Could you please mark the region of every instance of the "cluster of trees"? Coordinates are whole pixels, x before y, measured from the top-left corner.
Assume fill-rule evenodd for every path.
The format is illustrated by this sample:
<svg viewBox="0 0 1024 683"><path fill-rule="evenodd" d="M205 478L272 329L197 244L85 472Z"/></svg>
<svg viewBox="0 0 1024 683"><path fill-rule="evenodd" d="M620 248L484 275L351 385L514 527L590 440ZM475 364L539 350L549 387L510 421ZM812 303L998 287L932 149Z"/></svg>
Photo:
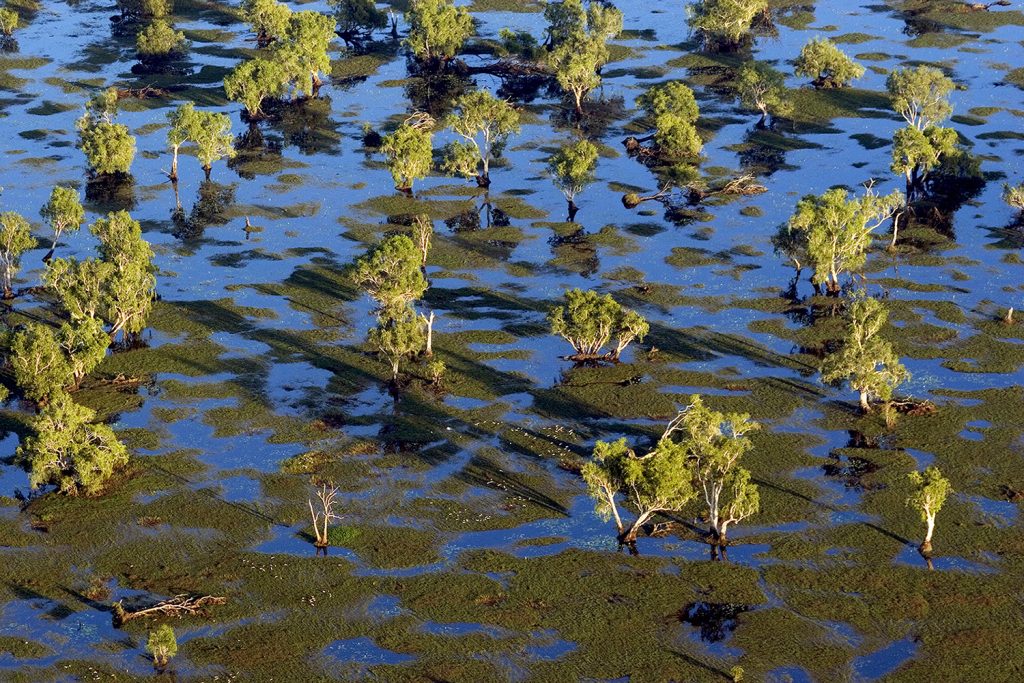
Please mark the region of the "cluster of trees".
<svg viewBox="0 0 1024 683"><path fill-rule="evenodd" d="M56 320L37 319L8 332L7 363L21 396L40 408L31 423L32 433L22 440L15 458L29 469L31 487L52 485L65 494L95 495L101 492L112 474L128 462L128 453L109 427L94 423L95 412L74 402L71 394L104 359L112 341L121 338L126 344L138 338L145 324L156 291L152 249L142 237L139 223L123 210L95 221L90 230L98 239L98 259L50 259L41 278L47 292L58 305ZM15 212L0 213L0 264L7 298L13 297L12 280L19 267L21 254L37 245L27 220ZM54 250L62 233L78 231L84 222L84 212L75 189L57 186L40 212L53 231Z"/></svg>
<svg viewBox="0 0 1024 683"><path fill-rule="evenodd" d="M377 305L377 326L370 331L369 344L390 365L393 384L397 385L402 362L415 357L430 358L433 354L432 344L434 313L427 315L417 312L416 303L424 294L428 286L424 273L424 268L433 230L429 216L419 215L413 221L411 236L402 234L389 236L357 260L350 271L354 283L368 293ZM443 368L435 365L427 370L435 384L440 380Z"/></svg>
<svg viewBox="0 0 1024 683"><path fill-rule="evenodd" d="M495 159L500 156L510 136L519 131L520 113L506 100L497 98L488 91L481 89L463 95L454 102L453 111L443 121L444 126L462 139L445 147L441 170L453 175L461 175L475 180L478 186L485 188L490 186L490 168ZM396 130L382 138L380 149L398 190L411 193L415 181L427 177L433 166L433 131L436 125L435 119L424 113L416 113L406 119Z"/></svg>
<svg viewBox="0 0 1024 683"><path fill-rule="evenodd" d="M680 81L670 81L650 88L636 100L636 105L643 113L642 123L653 124L654 133L639 139L631 137L626 140L626 148L632 153L640 153L666 165L689 164L699 158L703 145L695 126L699 116L699 109L694 95L691 89ZM642 148L641 143L653 140L654 148Z"/></svg>
<svg viewBox="0 0 1024 683"><path fill-rule="evenodd" d="M211 176L212 164L223 158L232 158L236 155L230 119L226 114L196 110L192 101L179 106L167 115L168 125L167 142L172 151L172 161L170 170L167 174L170 180L176 184L178 177L178 159L181 146L187 142L195 144L195 154L201 165L207 181Z"/></svg>
<svg viewBox="0 0 1024 683"><path fill-rule="evenodd" d="M754 446L747 435L761 427L747 415L734 413L726 414L715 411L706 406L699 395L694 395L690 405L671 421L653 449L640 456L623 439L613 442L597 441L592 459L583 466L582 475L599 514L605 519L614 518L621 543L633 543L642 527L655 515L682 511L692 500L701 499L708 526L708 538L713 545L726 545L729 527L755 514L760 508L758 486L752 482L749 471L739 465L740 459ZM617 505L621 495L637 514L632 523L625 525Z"/></svg>
<svg viewBox="0 0 1024 683"><path fill-rule="evenodd" d="M174 29L172 25L164 18L154 20L138 32L136 39L136 51L141 64L148 69L154 70L164 68L168 62L184 57L188 52L190 45L183 32Z"/></svg>
<svg viewBox="0 0 1024 683"><path fill-rule="evenodd" d="M255 34L260 50L257 55L239 64L223 81L227 97L244 105L251 121L265 116L264 102L268 100L280 101L289 97L302 99L316 96L323 82L320 75L330 71L329 47L335 33L335 23L333 18L312 10L292 12L287 5L276 0L246 0L242 7L243 15Z"/></svg>
<svg viewBox="0 0 1024 683"><path fill-rule="evenodd" d="M580 362L589 362L602 360L616 362L620 359L622 352L634 341L642 341L649 330L649 324L639 313L623 307L608 294L601 295L591 290L572 289L565 292L565 304L551 309L548 316L552 334L563 337L572 347L575 353L568 359ZM608 346L614 339L614 347Z"/></svg>
<svg viewBox="0 0 1024 683"><path fill-rule="evenodd" d="M607 42L622 32L623 14L612 5L601 2L591 2L584 11L582 0L562 0L562 2L548 4L545 8L545 17L548 22L546 64L565 93L572 97L577 115L583 113L582 104L588 94L601 85L600 69L611 59Z"/></svg>
<svg viewBox="0 0 1024 683"><path fill-rule="evenodd" d="M705 47L711 49L733 50L739 47L748 40L755 22L771 24L771 17L767 0L700 0L688 6L690 29L695 32Z"/></svg>

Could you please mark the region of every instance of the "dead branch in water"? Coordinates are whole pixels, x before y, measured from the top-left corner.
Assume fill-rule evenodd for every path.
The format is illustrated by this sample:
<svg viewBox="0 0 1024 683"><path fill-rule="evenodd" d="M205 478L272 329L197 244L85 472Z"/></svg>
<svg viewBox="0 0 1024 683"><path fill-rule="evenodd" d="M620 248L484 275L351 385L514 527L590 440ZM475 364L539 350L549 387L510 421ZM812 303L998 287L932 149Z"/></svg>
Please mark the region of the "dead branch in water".
<svg viewBox="0 0 1024 683"><path fill-rule="evenodd" d="M204 616L206 612L205 607L224 604L228 601L226 597L210 596L193 597L186 594L182 594L159 602L152 606L137 610L129 610L124 607L121 601L114 603L112 619L114 627L119 627L123 624L138 618L157 616L171 616L180 618L184 616Z"/></svg>
<svg viewBox="0 0 1024 683"><path fill-rule="evenodd" d="M756 181L753 175L747 174L732 179L717 187L713 187L696 183L692 183L686 186L688 199L694 204L714 196L749 196L767 192L767 188Z"/></svg>
<svg viewBox="0 0 1024 683"><path fill-rule="evenodd" d="M164 89L150 86L146 86L141 88L126 88L117 90L118 99L136 98L140 99L165 97L169 95L168 91Z"/></svg>

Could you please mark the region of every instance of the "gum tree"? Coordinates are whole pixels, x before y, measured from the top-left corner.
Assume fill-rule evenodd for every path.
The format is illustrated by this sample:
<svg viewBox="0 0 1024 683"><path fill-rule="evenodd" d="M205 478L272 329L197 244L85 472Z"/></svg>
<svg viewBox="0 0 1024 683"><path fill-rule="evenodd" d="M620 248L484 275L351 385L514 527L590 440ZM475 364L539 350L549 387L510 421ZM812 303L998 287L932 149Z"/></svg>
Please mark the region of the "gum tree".
<svg viewBox="0 0 1024 683"><path fill-rule="evenodd" d="M291 13L284 40L275 45L273 58L284 64L297 97L315 97L323 83L319 74L330 72L331 66L328 52L331 41L335 35L333 19L319 12L308 10Z"/></svg>
<svg viewBox="0 0 1024 683"><path fill-rule="evenodd" d="M368 38L374 31L386 28L388 24L388 17L386 13L378 9L373 0L331 0L330 4L334 7L338 35L350 43Z"/></svg>
<svg viewBox="0 0 1024 683"><path fill-rule="evenodd" d="M596 146L585 138L573 143L564 145L549 158L548 165L548 171L555 185L562 193L568 203L569 221L573 221L578 210L574 200L577 195L588 185L595 181L595 170L598 158L598 151Z"/></svg>
<svg viewBox="0 0 1024 683"><path fill-rule="evenodd" d="M149 244L142 238L140 225L126 212L120 211L98 220L91 227L91 232L101 241L98 249L102 259L113 266L102 290L99 308L102 316L110 326L109 333L113 340L122 334L125 342L134 341L145 327L155 292L155 277L152 262L153 252Z"/></svg>
<svg viewBox="0 0 1024 683"><path fill-rule="evenodd" d="M453 144L447 166L453 172L475 179L479 187L488 187L490 183L490 165L493 159L500 155L510 136L520 131L520 113L505 100L494 97L489 91L480 89L462 96L455 101L452 113L445 118L444 125L462 138L466 142Z"/></svg>
<svg viewBox="0 0 1024 683"><path fill-rule="evenodd" d="M627 150L632 151L637 150L642 142L653 140L658 157L664 161L669 163L699 156L702 146L702 142L696 131L695 124L699 116L699 109L692 91L684 84L678 81L671 81L650 88L636 100L636 104L644 113L646 121L653 123L655 131L652 135L639 139L630 136L625 142Z"/></svg>
<svg viewBox="0 0 1024 683"><path fill-rule="evenodd" d="M113 122L117 109L118 94L116 88L108 88L90 100L83 115L76 123L79 134L79 147L86 156L89 170L93 174L102 176L128 173L135 155L136 147L135 139L129 132L127 126Z"/></svg>
<svg viewBox="0 0 1024 683"><path fill-rule="evenodd" d="M472 18L465 7L456 7L452 0L412 0L405 15L410 28L405 43L418 61L434 66L442 65L458 54L466 40L474 34L474 28Z"/></svg>
<svg viewBox="0 0 1024 683"><path fill-rule="evenodd" d="M146 650L153 658L154 668L163 669L168 664L169 660L177 654L178 647L174 630L169 624L161 624L156 630L149 633L146 645Z"/></svg>
<svg viewBox="0 0 1024 683"><path fill-rule="evenodd" d="M210 180L213 163L223 158L233 158L236 153L234 147L234 137L231 132L231 121L229 116L225 114L194 109L188 112L184 120L186 138L196 144L196 155L202 166L206 180Z"/></svg>
<svg viewBox="0 0 1024 683"><path fill-rule="evenodd" d="M227 98L243 104L250 119L255 120L264 117L263 104L267 99L280 99L286 95L290 78L289 73L281 62L274 58L256 57L238 64L224 80L224 87Z"/></svg>
<svg viewBox="0 0 1024 683"><path fill-rule="evenodd" d="M812 38L802 49L794 64L796 75L810 77L815 88L839 88L849 86L852 81L863 76L866 70L843 52L829 38Z"/></svg>
<svg viewBox="0 0 1024 683"><path fill-rule="evenodd" d="M38 404L44 404L53 396L64 391L70 386L72 379L71 368L61 346L56 330L49 325L38 323L30 323L11 338L10 356L9 360L15 381L25 398Z"/></svg>
<svg viewBox="0 0 1024 683"><path fill-rule="evenodd" d="M189 44L183 32L175 30L166 20L158 19L149 24L137 34L136 43L136 49L140 62L148 66L157 66L166 61L184 56L188 52Z"/></svg>
<svg viewBox="0 0 1024 683"><path fill-rule="evenodd" d="M936 516L953 490L950 483L936 466L929 466L922 472L911 472L908 476L912 490L906 501L907 505L920 513L922 521L926 526L926 534L923 542L919 547L920 552L927 557L932 551L932 541L935 525Z"/></svg>
<svg viewBox="0 0 1024 683"><path fill-rule="evenodd" d="M760 16L767 15L769 11L767 0L701 0L688 6L690 29L697 33L706 48L733 49L737 48L751 32L752 23Z"/></svg>
<svg viewBox="0 0 1024 683"><path fill-rule="evenodd" d="M565 292L565 305L554 308L549 314L548 319L551 325L552 333L562 337L572 345L575 354L569 358L577 361L598 360L617 361L631 342L643 340L649 330L649 326L645 319L634 311L624 308L609 295L601 295L591 290L572 289ZM603 352L614 337L616 345L611 351Z"/></svg>
<svg viewBox="0 0 1024 683"><path fill-rule="evenodd" d="M939 69L927 66L918 66L912 68L896 69L887 76L886 85L894 110L904 118L908 124L920 131L939 124L949 118L953 110L947 96L955 87L955 83Z"/></svg>
<svg viewBox="0 0 1024 683"><path fill-rule="evenodd" d="M904 176L906 183L906 192L909 197L918 196L924 189L929 175L941 165L944 159L958 152L958 136L955 130L934 125L921 130L911 124L895 132L893 140L891 168L893 172Z"/></svg>
<svg viewBox="0 0 1024 683"><path fill-rule="evenodd" d="M245 22L249 24L256 35L258 47L265 47L284 36L288 26L291 11L286 4L275 0L243 0L241 7L242 16Z"/></svg>
<svg viewBox="0 0 1024 683"><path fill-rule="evenodd" d="M886 196L878 195L869 190L863 197L849 199L846 189L834 188L819 196L809 195L800 200L793 215L783 230L786 235L776 237L776 248L784 244L791 256L803 250L814 269L811 281L816 285L824 284L829 294L838 294L840 290L840 275L845 272L854 272L866 263L866 254L874 230L891 218L904 204L904 196L896 191Z"/></svg>
<svg viewBox="0 0 1024 683"><path fill-rule="evenodd" d="M761 427L746 414L734 413L726 414L711 410L703 402L699 395L694 395L690 404L679 416L673 428L681 431L689 469L696 489L704 498L711 539L714 545L726 545L729 525L738 523L759 511L759 488L751 480L749 471L739 466L740 458L754 446L747 435Z"/></svg>
<svg viewBox="0 0 1024 683"><path fill-rule="evenodd" d="M90 409L76 404L68 394L61 392L54 397L31 422L32 435L25 437L16 452L16 459L28 465L32 489L53 484L62 494L94 496L100 494L115 471L125 466L129 459L128 451L107 425L92 423L96 414Z"/></svg>
<svg viewBox="0 0 1024 683"><path fill-rule="evenodd" d="M787 116L792 112L792 106L787 97L784 76L765 62L747 61L738 71L736 81L736 92L742 107L759 111L761 116L757 127L763 127L769 116L774 120L781 116Z"/></svg>
<svg viewBox="0 0 1024 683"><path fill-rule="evenodd" d="M113 278L115 265L102 260L93 258L82 261L58 258L49 263L42 276L43 283L59 301L72 321L100 318L104 294Z"/></svg>
<svg viewBox="0 0 1024 683"><path fill-rule="evenodd" d="M821 365L821 380L827 383L849 382L851 388L859 393L860 407L864 413L871 412L871 400L890 401L895 389L910 377L905 367L901 364L890 343L880 335L888 317L888 313L881 302L874 298L864 297L854 301L850 307L845 339L839 350L826 356Z"/></svg>
<svg viewBox="0 0 1024 683"><path fill-rule="evenodd" d="M173 184L178 180L178 163L180 146L189 140L189 128L191 124L191 120L195 113L194 103L188 102L180 105L173 111L167 114L168 127L167 142L172 151L172 162L170 172L166 174Z"/></svg>
<svg viewBox="0 0 1024 683"><path fill-rule="evenodd" d="M84 210L80 201L78 191L73 188L59 185L54 187L47 202L40 210L40 215L50 226L53 232L53 245L51 252L55 249L60 238L64 232L77 232L85 221Z"/></svg>
<svg viewBox="0 0 1024 683"><path fill-rule="evenodd" d="M380 318L378 326L370 330L369 343L389 364L392 371L392 382L397 381L402 360L412 357L425 349L426 336L422 319L406 304L398 309L389 309L389 314Z"/></svg>
<svg viewBox="0 0 1024 683"><path fill-rule="evenodd" d="M23 253L35 247L38 243L31 234L29 223L23 216L13 211L0 212L0 282L3 288L3 298L8 300L13 298L13 280L21 266L21 257Z"/></svg>
<svg viewBox="0 0 1024 683"><path fill-rule="evenodd" d="M597 441L593 452L592 459L583 466L581 473L591 496L595 501L596 512L605 520L614 517L620 543L633 544L641 528L656 514L680 511L696 496L687 465L685 448L675 443L666 434L652 451L640 457L628 445L624 438L614 442ZM625 497L627 504L635 511L636 517L628 527L623 522L616 500L619 496Z"/></svg>
<svg viewBox="0 0 1024 683"><path fill-rule="evenodd" d="M583 110L582 104L587 95L601 84L601 78L596 71L602 66L604 50L582 34L574 34L569 39L561 43L548 57L548 64L555 73L557 82L562 89L573 98L577 115L582 115Z"/></svg>
<svg viewBox="0 0 1024 683"><path fill-rule="evenodd" d="M408 193L412 192L413 185L416 180L426 178L431 169L433 145L430 124L425 124L409 119L390 134L384 136L380 150L385 157L387 166L394 180L396 189Z"/></svg>
<svg viewBox="0 0 1024 683"><path fill-rule="evenodd" d="M421 297L427 289L427 282L422 272L422 252L409 236L403 235L392 235L372 248L355 262L351 274L352 281L376 301L381 311L399 311Z"/></svg>

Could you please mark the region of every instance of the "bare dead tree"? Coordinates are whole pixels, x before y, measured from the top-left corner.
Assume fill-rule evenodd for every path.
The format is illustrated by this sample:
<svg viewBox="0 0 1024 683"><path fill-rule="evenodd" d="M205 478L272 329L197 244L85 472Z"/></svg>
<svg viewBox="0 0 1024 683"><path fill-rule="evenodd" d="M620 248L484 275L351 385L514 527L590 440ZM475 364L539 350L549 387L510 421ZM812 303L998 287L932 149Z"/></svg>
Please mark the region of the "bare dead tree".
<svg viewBox="0 0 1024 683"><path fill-rule="evenodd" d="M119 627L125 623L139 618L155 616L172 616L176 617L205 615L207 606L222 605L227 602L227 598L209 595L198 597L181 594L159 602L149 607L135 610L126 609L121 601L114 603L112 613L113 626Z"/></svg>
<svg viewBox="0 0 1024 683"><path fill-rule="evenodd" d="M329 522L340 517L332 511L339 488L324 482L316 492L316 497L320 504L320 510L315 509L313 500L309 498L308 502L315 538L314 546L318 548L326 548L328 544L328 530Z"/></svg>

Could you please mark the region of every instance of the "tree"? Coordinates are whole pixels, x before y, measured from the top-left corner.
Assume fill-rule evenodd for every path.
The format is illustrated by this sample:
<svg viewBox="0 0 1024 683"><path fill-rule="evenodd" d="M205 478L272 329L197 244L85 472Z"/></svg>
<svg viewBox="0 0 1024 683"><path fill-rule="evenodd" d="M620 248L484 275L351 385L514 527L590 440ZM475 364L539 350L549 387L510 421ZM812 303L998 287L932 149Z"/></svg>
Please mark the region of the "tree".
<svg viewBox="0 0 1024 683"><path fill-rule="evenodd" d="M602 55L606 53L604 46L599 46L583 34L576 33L552 51L548 59L549 66L555 73L558 84L566 93L572 96L575 104L575 110L578 115L583 114L582 103L590 91L598 87L602 78L597 74L597 70L603 63Z"/></svg>
<svg viewBox="0 0 1024 683"><path fill-rule="evenodd" d="M555 184L567 200L569 207L569 221L574 219L577 209L574 199L586 186L595 180L594 172L598 158L598 151L596 146L586 139L582 139L575 143L564 145L549 158L548 165L548 171Z"/></svg>
<svg viewBox="0 0 1024 683"><path fill-rule="evenodd" d="M472 154L472 164L458 163L452 168L468 177L474 177L480 187L490 186L489 170L492 159L500 155L510 135L519 132L520 113L505 100L496 98L485 90L476 90L458 98L453 105L454 111L445 118L444 125L463 138ZM456 151L456 160L461 156Z"/></svg>
<svg viewBox="0 0 1024 683"><path fill-rule="evenodd" d="M284 41L279 41L275 48L273 58L283 64L298 97L316 96L322 84L320 73L330 71L331 67L328 52L330 43L334 36L334 19L319 12L309 10L291 13Z"/></svg>
<svg viewBox="0 0 1024 683"><path fill-rule="evenodd" d="M353 282L364 290L378 303L379 307L386 315L388 311L399 311L421 297L429 285L421 270L422 256L420 249L407 235L391 235L372 248L355 262L351 275Z"/></svg>
<svg viewBox="0 0 1024 683"><path fill-rule="evenodd" d="M544 17L548 24L546 31L547 36L546 41L547 46L552 49L558 46L572 35L585 29L586 21L586 13L581 0L564 0L557 2L547 2L544 7Z"/></svg>
<svg viewBox="0 0 1024 683"><path fill-rule="evenodd" d="M738 46L750 32L752 24L757 17L767 15L769 11L767 0L700 0L688 7L690 29L697 32L705 46L709 48L733 49Z"/></svg>
<svg viewBox="0 0 1024 683"><path fill-rule="evenodd" d="M914 197L922 191L930 173L940 167L945 158L956 155L958 151L958 136L955 129L933 126L920 130L911 124L895 132L893 139L891 168L893 172L903 175L906 180L906 192L909 197Z"/></svg>
<svg viewBox="0 0 1024 683"><path fill-rule="evenodd" d="M278 99L286 94L290 77L289 73L281 62L274 58L256 57L238 64L224 80L225 95L231 100L242 103L251 119L261 118L264 114L262 107L264 101L271 98Z"/></svg>
<svg viewBox="0 0 1024 683"><path fill-rule="evenodd" d="M880 333L888 318L888 313L881 302L874 298L864 297L854 301L850 307L845 340L840 350L826 356L821 365L821 377L823 382L830 383L848 381L852 389L859 392L861 409L866 413L870 412L872 398L888 402L896 388L910 376L894 352L890 343L881 337Z"/></svg>
<svg viewBox="0 0 1024 683"><path fill-rule="evenodd" d="M29 223L23 216L13 211L0 212L0 281L3 287L3 299L13 299L13 279L20 269L22 254L36 246L37 242L31 234Z"/></svg>
<svg viewBox="0 0 1024 683"><path fill-rule="evenodd" d="M784 76L765 62L747 61L738 71L736 81L736 90L742 107L759 110L762 116L757 126L763 126L770 115L773 119L791 114L792 106L787 97Z"/></svg>
<svg viewBox="0 0 1024 683"><path fill-rule="evenodd" d="M794 63L796 75L812 78L814 88L839 88L848 86L850 82L863 76L865 72L864 67L854 61L842 51L828 38L812 38L802 49Z"/></svg>
<svg viewBox="0 0 1024 683"><path fill-rule="evenodd" d="M169 659L173 658L177 653L178 647L174 630L169 624L162 624L154 631L150 631L146 646L146 650L153 658L154 666L158 668L164 668L168 663Z"/></svg>
<svg viewBox="0 0 1024 683"><path fill-rule="evenodd" d="M67 360L72 380L71 388L77 390L83 379L103 361L110 344L110 336L106 333L100 320L89 318L62 324L56 336Z"/></svg>
<svg viewBox="0 0 1024 683"><path fill-rule="evenodd" d="M32 489L47 485L55 485L61 493L68 495L82 494L92 496L101 493L113 473L127 464L129 457L128 451L107 425L91 423L95 416L94 410L76 404L68 394L59 391L31 422L33 434L26 437L16 451L16 459L28 465Z"/></svg>
<svg viewBox="0 0 1024 683"><path fill-rule="evenodd" d="M231 133L231 121L229 116L225 114L193 109L187 113L184 122L187 139L191 140L196 146L196 155L202 166L206 180L210 180L212 164L224 157L233 158L236 154L234 147L234 137Z"/></svg>
<svg viewBox="0 0 1024 683"><path fill-rule="evenodd" d="M418 61L437 64L446 62L458 54L466 40L475 32L472 18L465 7L456 7L453 0L412 0L405 16L410 28L405 43Z"/></svg>
<svg viewBox="0 0 1024 683"><path fill-rule="evenodd" d="M189 140L189 128L191 124L191 120L195 113L194 102L188 102L180 105L173 111L167 114L168 127L167 144L172 148L172 159L171 170L167 175L172 182L176 183L178 179L178 162L180 146Z"/></svg>
<svg viewBox="0 0 1024 683"><path fill-rule="evenodd" d="M115 339L122 333L126 342L136 337L145 328L146 320L151 309L155 290L154 268L152 264L153 252L150 246L141 236L141 227L127 212L121 211L109 215L106 219L97 220L91 227L91 231L100 241L99 252L104 261L114 266L102 292L100 303L101 316L110 324L110 336Z"/></svg>
<svg viewBox="0 0 1024 683"><path fill-rule="evenodd" d="M894 110L902 116L909 125L921 131L937 125L948 118L952 113L952 107L948 100L948 95L955 87L955 83L937 68L926 66L919 66L912 68L894 70L887 76L886 85Z"/></svg>
<svg viewBox="0 0 1024 683"><path fill-rule="evenodd" d="M431 245L433 233L433 224L428 214L419 214L414 217L412 224L412 238L421 253L421 270L425 268L427 263L428 253Z"/></svg>
<svg viewBox="0 0 1024 683"><path fill-rule="evenodd" d="M664 162L675 162L692 159L699 156L703 145L694 125L684 117L673 113L665 113L657 116L655 120L655 128L654 139L659 159Z"/></svg>
<svg viewBox="0 0 1024 683"><path fill-rule="evenodd" d="M707 509L710 536L716 545L726 545L728 528L759 511L759 494L757 486L750 479L750 473L739 465L740 458L754 446L746 434L761 428L760 424L751 420L748 414L731 413L727 414L714 411L705 406L700 396L694 395L690 404L679 416L674 427L683 433L682 445L685 449L689 468L696 489L702 493Z"/></svg>
<svg viewBox="0 0 1024 683"><path fill-rule="evenodd" d="M909 473L908 477L913 490L906 500L907 505L919 511L923 522L927 525L925 538L919 548L921 553L927 556L932 552L932 538L934 530L936 516L947 498L953 491L950 483L936 466L928 466L923 473L917 471Z"/></svg>
<svg viewBox="0 0 1024 683"><path fill-rule="evenodd" d="M319 549L326 549L329 544L329 522L341 518L333 510L339 488L324 482L315 490L316 496L320 504L320 510L314 508L312 499L308 499L308 503L315 537L314 546Z"/></svg>
<svg viewBox="0 0 1024 683"><path fill-rule="evenodd" d="M618 360L623 350L634 340L641 341L649 330L649 325L639 314L624 308L608 294L602 296L591 290L572 289L565 292L565 306L554 307L548 317L553 333L566 339L576 352L575 360L596 360L601 359ZM613 351L602 354L603 350L614 337L617 345Z"/></svg>
<svg viewBox="0 0 1024 683"><path fill-rule="evenodd" d="M1015 186L1004 184L1003 188L1002 197L1003 201L1009 206L1019 212L1024 213L1024 182Z"/></svg>
<svg viewBox="0 0 1024 683"><path fill-rule="evenodd" d="M40 210L40 214L49 224L53 232L53 248L55 248L59 239L64 232L77 232L84 222L84 210L80 201L78 191L72 187L58 186L54 187L47 202Z"/></svg>
<svg viewBox="0 0 1024 683"><path fill-rule="evenodd" d="M56 259L51 261L42 275L43 284L56 296L72 321L98 318L102 309L104 296L114 275L115 265L99 259L92 258L82 261L71 259Z"/></svg>
<svg viewBox="0 0 1024 683"><path fill-rule="evenodd" d="M591 497L595 500L596 512L605 520L614 518L621 543L634 543L641 527L656 514L681 510L695 495L687 465L685 449L665 435L658 443L655 449L643 456L638 456L628 445L624 438L614 442L599 441L595 444L592 459L583 466L581 472ZM615 500L618 495L624 495L637 516L627 529L624 525Z"/></svg>
<svg viewBox="0 0 1024 683"><path fill-rule="evenodd" d="M653 119L666 114L673 114L691 123L695 123L699 117L699 109L693 91L681 81L670 81L649 88L637 98L636 103L645 113L649 117Z"/></svg>
<svg viewBox="0 0 1024 683"><path fill-rule="evenodd" d="M17 12L12 9L4 7L0 9L0 35L10 38L19 25L19 16Z"/></svg>
<svg viewBox="0 0 1024 683"><path fill-rule="evenodd" d="M330 4L335 8L335 18L338 34L348 42L368 37L374 31L386 28L388 24L387 14L377 8L374 0L331 0Z"/></svg>
<svg viewBox="0 0 1024 683"><path fill-rule="evenodd" d="M40 323L30 323L22 330L15 334L11 341L10 361L15 381L25 398L43 405L53 396L64 392L72 384L72 371L57 334L52 326Z"/></svg>
<svg viewBox="0 0 1024 683"><path fill-rule="evenodd" d="M896 213L906 203L903 195L896 191L886 196L880 196L869 190L863 197L848 199L848 192L841 188L834 188L819 196L809 195L800 200L786 228L791 235L789 239L804 241L807 257L815 269L811 281L816 285L824 284L830 294L838 294L840 290L839 276L844 272L854 271L862 267L866 261L866 254L873 231ZM777 246L786 240L778 240Z"/></svg>
<svg viewBox="0 0 1024 683"><path fill-rule="evenodd" d="M275 0L243 0L241 6L242 16L256 34L258 47L265 47L284 36L288 27L291 10L286 4Z"/></svg>
<svg viewBox="0 0 1024 683"><path fill-rule="evenodd" d="M99 93L88 101L84 115L77 120L76 125L79 132L79 147L86 156L90 172L99 175L128 174L136 149L135 140L125 125L113 123L116 114L119 96L116 88L111 87Z"/></svg>
<svg viewBox="0 0 1024 683"><path fill-rule="evenodd" d="M174 30L172 26L164 19L156 19L137 34L136 43L136 48L140 61L148 65L157 64L166 60L180 57L187 52L189 44L183 32Z"/></svg>
<svg viewBox="0 0 1024 683"><path fill-rule="evenodd" d="M402 360L418 353L424 349L426 339L422 321L408 305L404 305L397 309L389 309L386 315L380 318L378 326L370 330L369 341L372 347L390 364L392 372L392 381L397 381Z"/></svg>
<svg viewBox="0 0 1024 683"><path fill-rule="evenodd" d="M123 21L129 21L133 22L163 18L169 15L172 7L172 0L117 0L117 4Z"/></svg>
<svg viewBox="0 0 1024 683"><path fill-rule="evenodd" d="M384 136L380 150L385 157L388 168L394 180L396 189L411 193L415 180L426 178L432 166L432 137L429 125L420 125L410 119L401 125L392 133Z"/></svg>

